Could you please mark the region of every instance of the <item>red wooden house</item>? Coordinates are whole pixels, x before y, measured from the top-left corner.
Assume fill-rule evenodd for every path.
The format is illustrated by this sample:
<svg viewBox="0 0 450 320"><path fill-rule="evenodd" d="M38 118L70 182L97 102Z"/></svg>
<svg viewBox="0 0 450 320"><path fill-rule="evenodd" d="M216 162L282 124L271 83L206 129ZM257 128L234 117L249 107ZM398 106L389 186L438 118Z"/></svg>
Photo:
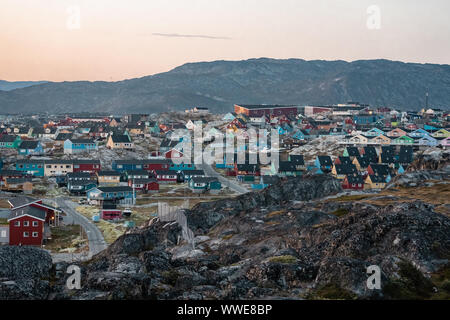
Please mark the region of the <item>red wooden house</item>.
<svg viewBox="0 0 450 320"><path fill-rule="evenodd" d="M363 190L364 188L364 180L363 176L359 175L347 175L344 179L342 183L342 187L343 189L358 190Z"/></svg>
<svg viewBox="0 0 450 320"><path fill-rule="evenodd" d="M119 209L116 208L118 207L114 204L108 204L104 203L102 207L101 214L101 218L104 220L112 220L121 219L122 217L122 211Z"/></svg>
<svg viewBox="0 0 450 320"><path fill-rule="evenodd" d="M35 207L30 206L26 206L11 211L8 219L9 225L9 245L26 245L41 246L44 238L44 228L46 217L46 212Z"/></svg>
<svg viewBox="0 0 450 320"><path fill-rule="evenodd" d="M240 118L236 118L230 122L227 126L228 129L242 129L246 128L246 123Z"/></svg>
<svg viewBox="0 0 450 320"><path fill-rule="evenodd" d="M100 171L101 171L101 164L99 160L73 160L73 172L83 172L96 173Z"/></svg>
<svg viewBox="0 0 450 320"><path fill-rule="evenodd" d="M143 167L144 170L148 171L163 170L167 170L170 168L171 162L169 159L147 159L149 160L144 160Z"/></svg>
<svg viewBox="0 0 450 320"><path fill-rule="evenodd" d="M54 225L56 213L60 213L62 211L52 206L43 203L42 199L35 199L30 197L22 196L20 197L12 198L8 200L11 210L16 210L27 207L32 207L40 210L45 213L45 223L50 225Z"/></svg>
<svg viewBox="0 0 450 320"><path fill-rule="evenodd" d="M141 191L145 193L152 192L158 192L159 190L159 184L157 180L153 178L148 178L150 179L136 179L130 180L128 181L128 185L133 188L137 191Z"/></svg>

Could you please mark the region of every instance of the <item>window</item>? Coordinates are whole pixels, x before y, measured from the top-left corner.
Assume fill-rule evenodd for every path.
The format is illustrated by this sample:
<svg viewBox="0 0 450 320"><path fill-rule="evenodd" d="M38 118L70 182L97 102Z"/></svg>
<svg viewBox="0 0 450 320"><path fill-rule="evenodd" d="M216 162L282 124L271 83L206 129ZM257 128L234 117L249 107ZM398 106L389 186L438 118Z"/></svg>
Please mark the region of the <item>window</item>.
<svg viewBox="0 0 450 320"><path fill-rule="evenodd" d="M32 237L37 238L38 236L38 232L33 232L32 235Z"/></svg>
<svg viewBox="0 0 450 320"><path fill-rule="evenodd" d="M29 237L29 232L23 232L23 237Z"/></svg>
<svg viewBox="0 0 450 320"><path fill-rule="evenodd" d="M30 226L29 225L29 221L24 221L24 222L23 226L26 227Z"/></svg>
<svg viewBox="0 0 450 320"><path fill-rule="evenodd" d="M20 221L15 221L14 224L15 227L20 227Z"/></svg>
<svg viewBox="0 0 450 320"><path fill-rule="evenodd" d="M37 221L33 221L32 224L33 227L37 227L38 226L38 222Z"/></svg>

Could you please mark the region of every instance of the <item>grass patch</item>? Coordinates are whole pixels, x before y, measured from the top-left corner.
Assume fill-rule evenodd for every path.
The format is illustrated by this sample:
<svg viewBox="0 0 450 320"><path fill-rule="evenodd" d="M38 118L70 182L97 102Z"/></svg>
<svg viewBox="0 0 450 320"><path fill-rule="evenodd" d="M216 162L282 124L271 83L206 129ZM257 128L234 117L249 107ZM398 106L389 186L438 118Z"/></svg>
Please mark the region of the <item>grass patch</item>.
<svg viewBox="0 0 450 320"><path fill-rule="evenodd" d="M344 208L340 208L331 213L332 214L338 217L341 217L348 214L349 212L349 210Z"/></svg>
<svg viewBox="0 0 450 320"><path fill-rule="evenodd" d="M373 196L373 195L364 194L362 195L344 195L340 197L331 199L328 200L331 201L335 201L344 202L353 201L357 201L361 200L366 199Z"/></svg>
<svg viewBox="0 0 450 320"><path fill-rule="evenodd" d="M281 256L277 256L269 258L269 261L274 263L291 264L295 263L299 260L293 256L289 255L283 255Z"/></svg>
<svg viewBox="0 0 450 320"><path fill-rule="evenodd" d="M353 300L357 298L355 294L345 289L341 288L338 284L334 283L330 283L320 287L311 293L307 294L306 299L318 300L322 299L331 300Z"/></svg>
<svg viewBox="0 0 450 320"><path fill-rule="evenodd" d="M51 239L45 244L45 248L54 252L59 252L63 251L70 252L79 252L81 248L87 244L87 239L86 235L82 231L81 226L77 225L69 225L65 226L51 227Z"/></svg>
<svg viewBox="0 0 450 320"><path fill-rule="evenodd" d="M383 292L388 298L393 299L421 300L430 298L432 295L434 286L430 279L426 278L415 266L408 262L399 262L399 271L400 279L392 279L383 287Z"/></svg>

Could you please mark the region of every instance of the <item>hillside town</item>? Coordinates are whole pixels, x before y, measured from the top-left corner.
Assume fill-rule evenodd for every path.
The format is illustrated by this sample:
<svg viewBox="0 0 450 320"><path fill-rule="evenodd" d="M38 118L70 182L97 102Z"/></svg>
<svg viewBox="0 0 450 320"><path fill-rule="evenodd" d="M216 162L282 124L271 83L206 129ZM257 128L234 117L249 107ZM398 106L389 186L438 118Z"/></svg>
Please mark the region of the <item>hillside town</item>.
<svg viewBox="0 0 450 320"><path fill-rule="evenodd" d="M52 248L55 232L65 225L75 224L73 215L86 218L85 223L98 226L102 249L129 229L143 224L152 217L157 216L158 202L190 208L195 204L265 189L288 176L329 175L339 180L342 188L350 193L382 191L396 176L402 175L419 154L438 152L450 146L450 112L429 107L418 112L405 112L385 107L375 108L356 102L326 106L265 105L236 105L227 114L213 114L203 107L194 107L183 112L160 114L131 114L120 116L85 114L43 115L0 115L0 202L0 244L27 245ZM233 158L211 164L176 161L183 157L183 138L176 134L176 130L185 130L189 134L200 127L203 133L202 148L214 143L213 136L219 133L233 140L242 139L248 143L250 130L276 130L280 139L278 149L274 150L270 143L257 145L257 150L235 148ZM83 241L83 236L88 238L86 227L76 233L76 240L57 247L52 253L89 251L93 254L91 241ZM256 163L249 161L251 153L265 151L279 154L278 165L261 163L258 155ZM244 162L238 162L239 154L244 154Z"/></svg>

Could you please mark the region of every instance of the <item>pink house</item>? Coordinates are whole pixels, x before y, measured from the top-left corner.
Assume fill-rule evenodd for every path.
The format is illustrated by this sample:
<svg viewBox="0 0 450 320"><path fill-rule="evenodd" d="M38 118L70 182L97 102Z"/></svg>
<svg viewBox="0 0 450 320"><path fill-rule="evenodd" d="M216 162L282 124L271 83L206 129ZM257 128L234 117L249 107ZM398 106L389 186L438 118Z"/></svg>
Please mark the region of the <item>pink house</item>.
<svg viewBox="0 0 450 320"><path fill-rule="evenodd" d="M446 138L441 141L441 145L445 148L446 148L450 147L450 137L448 137Z"/></svg>

